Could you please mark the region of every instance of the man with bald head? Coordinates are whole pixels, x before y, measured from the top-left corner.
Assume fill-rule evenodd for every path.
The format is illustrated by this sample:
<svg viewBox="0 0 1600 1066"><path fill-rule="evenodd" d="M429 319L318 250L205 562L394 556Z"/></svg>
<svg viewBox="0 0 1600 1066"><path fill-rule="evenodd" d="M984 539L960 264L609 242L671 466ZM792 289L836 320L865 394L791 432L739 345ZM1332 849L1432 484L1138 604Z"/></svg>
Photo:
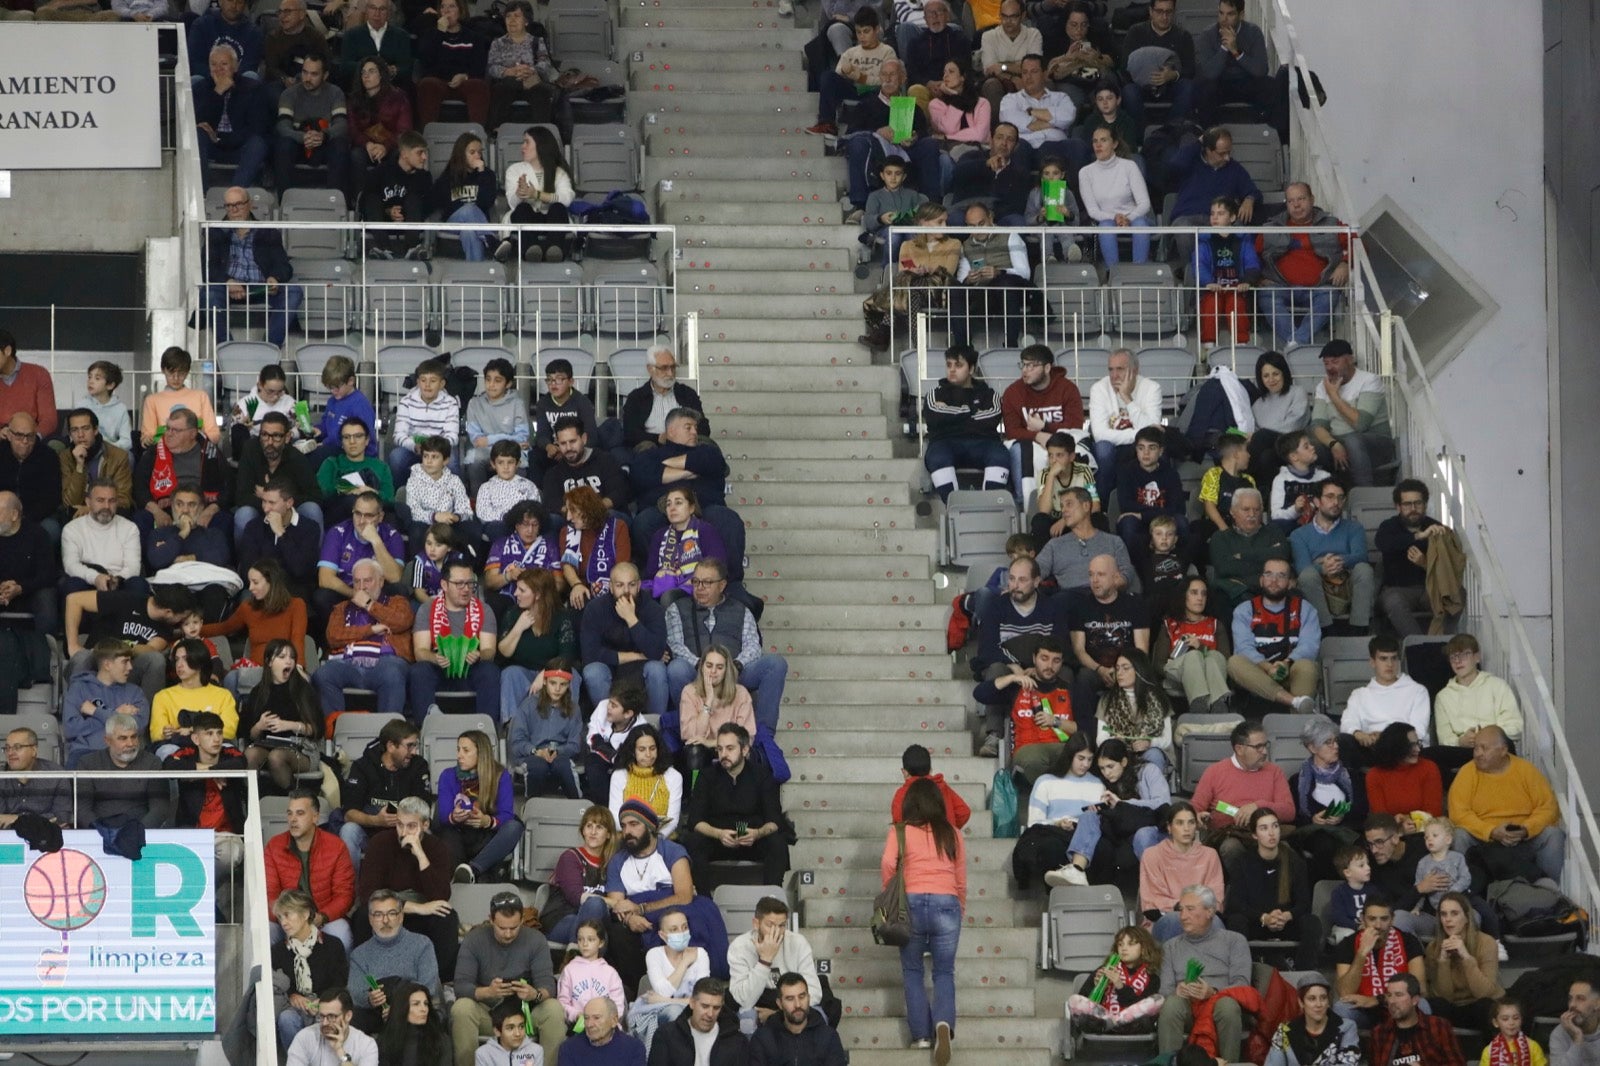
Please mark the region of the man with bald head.
<svg viewBox="0 0 1600 1066"><path fill-rule="evenodd" d="M1547 779L1532 763L1511 753L1505 732L1497 725L1480 727L1473 746L1473 761L1459 771L1448 793L1448 815L1456 825L1455 850L1476 850L1493 881L1521 875L1531 880L1543 876L1559 882L1564 868L1566 839L1557 800Z"/></svg>
<svg viewBox="0 0 1600 1066"><path fill-rule="evenodd" d="M49 448L42 445L35 416L27 411L16 411L4 425L4 446L0 446L0 490L14 492L20 499L25 516L30 520L42 524L53 540L59 540L61 526L54 515L61 503L60 467L55 455Z"/></svg>
<svg viewBox="0 0 1600 1066"><path fill-rule="evenodd" d="M607 698L615 680L628 679L641 682L646 692L646 713L662 714L668 706L668 676L663 659L667 650L667 624L664 608L653 598L641 592L640 573L634 564L624 562L613 567L610 591L592 598L582 612L580 624L581 660L586 664L581 675L586 696L596 704Z"/></svg>
<svg viewBox="0 0 1600 1066"><path fill-rule="evenodd" d="M942 79L946 63L956 61L964 71L971 65L973 45L959 28L951 24L952 12L948 0L925 0L919 7L911 0L903 0L895 5L900 19L897 25L897 54L906 65L911 94L925 104L929 99L942 98Z"/></svg>
<svg viewBox="0 0 1600 1066"><path fill-rule="evenodd" d="M1074 717L1094 736L1094 717L1100 695L1116 684L1115 666L1119 656L1133 647L1148 654L1150 647L1150 619L1143 597L1124 590L1116 559L1105 553L1089 560L1088 589L1073 591L1060 597L1062 613L1058 631L1065 627L1071 642L1071 659L1079 671L1071 689Z"/></svg>
<svg viewBox="0 0 1600 1066"><path fill-rule="evenodd" d="M616 1004L607 996L598 996L588 1001L582 1008L583 1032L569 1037L561 1046L559 1058L560 1066L645 1066L647 1054L644 1044L621 1029Z"/></svg>
<svg viewBox="0 0 1600 1066"><path fill-rule="evenodd" d="M47 633L59 631L59 620L55 588L59 573L56 550L42 527L25 516L21 501L14 492L0 490L0 612L25 612L32 615L34 628Z"/></svg>

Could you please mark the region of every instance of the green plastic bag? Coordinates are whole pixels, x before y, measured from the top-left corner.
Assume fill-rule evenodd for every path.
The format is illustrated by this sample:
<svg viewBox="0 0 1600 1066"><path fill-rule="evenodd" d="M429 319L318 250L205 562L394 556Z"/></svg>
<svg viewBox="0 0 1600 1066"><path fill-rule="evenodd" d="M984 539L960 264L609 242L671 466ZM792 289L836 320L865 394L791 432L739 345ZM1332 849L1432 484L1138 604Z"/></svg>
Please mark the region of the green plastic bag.
<svg viewBox="0 0 1600 1066"><path fill-rule="evenodd" d="M899 144L911 138L914 132L914 121L916 109L916 101L908 96L897 96L890 100L890 129L894 143Z"/></svg>
<svg viewBox="0 0 1600 1066"><path fill-rule="evenodd" d="M1017 838L1020 833L1018 796L1011 772L1008 768L1002 767L996 771L992 783L990 801L994 838Z"/></svg>
<svg viewBox="0 0 1600 1066"><path fill-rule="evenodd" d="M462 635L442 635L435 642L438 652L446 658L449 664L446 669L446 677L453 679L460 679L466 676L468 669L467 656L479 644L478 640Z"/></svg>
<svg viewBox="0 0 1600 1066"><path fill-rule="evenodd" d="M1045 209L1046 221L1058 223L1065 221L1065 199L1067 192L1066 182L1062 180L1047 180L1041 180L1041 199Z"/></svg>

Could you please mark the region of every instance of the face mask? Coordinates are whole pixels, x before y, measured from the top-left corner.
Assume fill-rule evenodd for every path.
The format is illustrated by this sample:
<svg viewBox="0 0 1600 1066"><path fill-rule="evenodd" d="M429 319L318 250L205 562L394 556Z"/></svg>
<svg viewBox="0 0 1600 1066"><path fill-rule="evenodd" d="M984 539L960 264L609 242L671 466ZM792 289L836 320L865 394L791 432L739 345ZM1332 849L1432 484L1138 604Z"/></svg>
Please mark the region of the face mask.
<svg viewBox="0 0 1600 1066"><path fill-rule="evenodd" d="M668 948L674 951L682 951L690 945L691 935L689 932L666 933L664 940Z"/></svg>

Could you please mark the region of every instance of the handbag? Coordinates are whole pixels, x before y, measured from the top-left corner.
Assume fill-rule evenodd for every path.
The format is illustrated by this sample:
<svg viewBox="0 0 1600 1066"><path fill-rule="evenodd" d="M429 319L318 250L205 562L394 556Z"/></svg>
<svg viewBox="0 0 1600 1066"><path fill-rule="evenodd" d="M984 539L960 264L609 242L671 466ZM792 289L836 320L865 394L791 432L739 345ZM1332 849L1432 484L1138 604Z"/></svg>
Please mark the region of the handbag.
<svg viewBox="0 0 1600 1066"><path fill-rule="evenodd" d="M891 878L874 900L871 931L877 945L902 947L910 942L912 934L908 900L903 877L903 866L905 854L905 832L903 823L896 821L895 826L898 849L896 868Z"/></svg>

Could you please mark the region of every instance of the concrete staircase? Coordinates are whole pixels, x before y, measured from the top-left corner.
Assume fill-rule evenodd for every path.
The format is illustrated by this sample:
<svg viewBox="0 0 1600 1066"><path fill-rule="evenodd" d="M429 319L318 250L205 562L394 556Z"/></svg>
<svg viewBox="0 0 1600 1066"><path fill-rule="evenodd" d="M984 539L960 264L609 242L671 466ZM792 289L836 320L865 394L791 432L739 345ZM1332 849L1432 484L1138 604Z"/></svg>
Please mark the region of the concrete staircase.
<svg viewBox="0 0 1600 1066"><path fill-rule="evenodd" d="M762 626L768 646L791 664L779 738L795 774L783 794L801 837L793 852L804 929L844 1003L843 1040L856 1066L927 1062L927 1053L908 1050L897 952L874 945L867 927L902 749L920 742L976 811L968 830L969 902L957 973L959 1017L954 1062L992 1066L1042 1066L1054 1057L1064 993L1036 980L1039 904L1011 899L1006 869L1012 842L992 840L984 798L994 762L976 758L965 706L971 685L955 679L943 640L949 594L934 587L935 530L915 513L919 462L898 428L899 373L854 342L863 327L855 282L856 228L842 224L843 163L803 130L815 120L815 96L807 93L799 52L810 33L777 16L775 0L650 0L622 7L618 50L631 58L630 113L647 135L646 172L661 221L677 225L681 252L676 272L680 312L698 312L698 385L734 481L729 501L748 524L748 585L768 603Z"/></svg>

